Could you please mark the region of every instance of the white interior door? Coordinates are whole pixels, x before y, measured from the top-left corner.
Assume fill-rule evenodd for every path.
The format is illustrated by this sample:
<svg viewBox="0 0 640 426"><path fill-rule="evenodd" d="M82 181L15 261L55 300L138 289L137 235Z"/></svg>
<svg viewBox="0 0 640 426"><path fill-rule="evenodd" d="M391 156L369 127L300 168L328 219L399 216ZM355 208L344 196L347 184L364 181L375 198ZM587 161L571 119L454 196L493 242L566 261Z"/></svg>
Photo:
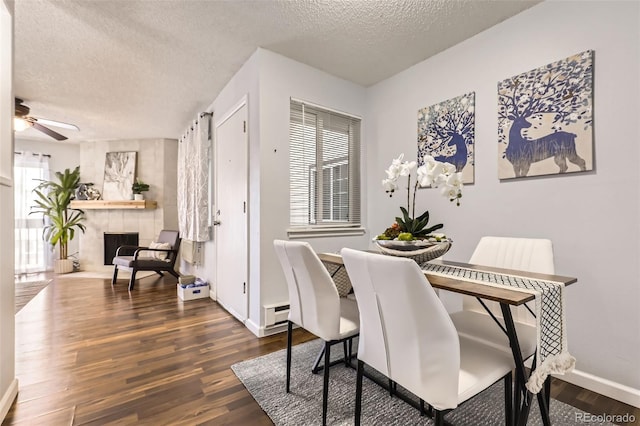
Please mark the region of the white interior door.
<svg viewBox="0 0 640 426"><path fill-rule="evenodd" d="M218 302L233 315L243 322L247 319L248 309L248 230L247 198L248 190L248 162L247 105L245 101L235 108L220 122L216 124L215 151L216 176L215 189L215 208L216 282L216 297Z"/></svg>

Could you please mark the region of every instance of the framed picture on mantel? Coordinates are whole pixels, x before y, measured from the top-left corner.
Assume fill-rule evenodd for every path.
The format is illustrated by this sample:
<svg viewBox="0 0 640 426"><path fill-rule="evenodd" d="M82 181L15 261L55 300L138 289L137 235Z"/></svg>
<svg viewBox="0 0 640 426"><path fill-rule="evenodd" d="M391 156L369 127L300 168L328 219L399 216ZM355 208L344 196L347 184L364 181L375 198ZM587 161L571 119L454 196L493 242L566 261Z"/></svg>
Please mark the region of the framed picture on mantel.
<svg viewBox="0 0 640 426"><path fill-rule="evenodd" d="M137 152L133 151L129 152L110 152L106 153L105 167L104 172L103 200L127 200L131 199L132 190L132 186L135 181L136 175Z"/></svg>

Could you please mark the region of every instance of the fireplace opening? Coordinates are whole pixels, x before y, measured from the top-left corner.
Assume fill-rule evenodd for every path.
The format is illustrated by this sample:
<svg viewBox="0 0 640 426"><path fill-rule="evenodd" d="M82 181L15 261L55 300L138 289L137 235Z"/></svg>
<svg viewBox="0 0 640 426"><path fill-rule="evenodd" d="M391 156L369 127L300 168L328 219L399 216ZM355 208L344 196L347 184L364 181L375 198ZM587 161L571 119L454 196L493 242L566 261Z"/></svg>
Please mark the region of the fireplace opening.
<svg viewBox="0 0 640 426"><path fill-rule="evenodd" d="M118 248L123 245L139 246L139 232L129 232L117 233L105 232L103 237L104 241L104 265L112 265L112 262ZM133 256L136 249L124 249L120 251L120 255L125 256Z"/></svg>

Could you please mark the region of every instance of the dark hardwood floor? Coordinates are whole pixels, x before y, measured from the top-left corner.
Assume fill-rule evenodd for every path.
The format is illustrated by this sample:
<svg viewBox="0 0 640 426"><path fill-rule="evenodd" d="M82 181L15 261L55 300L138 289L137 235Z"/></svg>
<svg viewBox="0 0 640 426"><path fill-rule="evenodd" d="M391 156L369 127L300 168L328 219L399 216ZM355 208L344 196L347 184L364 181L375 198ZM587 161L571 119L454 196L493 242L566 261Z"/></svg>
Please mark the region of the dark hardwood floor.
<svg viewBox="0 0 640 426"><path fill-rule="evenodd" d="M51 279L41 279L43 280L25 281L20 281L16 280L15 285L15 295L14 299L15 303L15 313L19 312L32 299L51 282Z"/></svg>
<svg viewBox="0 0 640 426"><path fill-rule="evenodd" d="M16 372L20 386L19 396L1 425L105 425L109 424L234 425L267 425L271 422L229 368L234 363L285 348L286 333L259 339L210 299L182 302L176 297L175 278L148 277L140 280L129 294L124 278L113 288L107 279L72 279L58 276L16 315ZM554 379L552 390L553 397L591 413L623 414L629 412L640 418L640 410ZM313 335L301 330L295 330L294 344L314 339ZM283 391L283 385L275 383L274 392Z"/></svg>

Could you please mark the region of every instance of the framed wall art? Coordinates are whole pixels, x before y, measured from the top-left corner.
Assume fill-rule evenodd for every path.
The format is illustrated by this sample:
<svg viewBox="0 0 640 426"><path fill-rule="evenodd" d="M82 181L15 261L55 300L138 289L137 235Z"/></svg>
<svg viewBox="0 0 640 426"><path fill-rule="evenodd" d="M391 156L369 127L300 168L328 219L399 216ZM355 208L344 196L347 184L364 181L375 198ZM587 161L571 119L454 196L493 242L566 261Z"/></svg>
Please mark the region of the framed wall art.
<svg viewBox="0 0 640 426"><path fill-rule="evenodd" d="M135 181L136 173L137 152L110 152L106 153L104 176L103 192L102 196L104 200L126 200L131 199L132 190L132 186Z"/></svg>
<svg viewBox="0 0 640 426"><path fill-rule="evenodd" d="M475 112L475 92L471 92L422 109L418 110L418 167L423 164L425 155L432 155L436 160L453 164L458 172L462 172L463 183L474 183Z"/></svg>
<svg viewBox="0 0 640 426"><path fill-rule="evenodd" d="M500 179L520 178L529 176L550 175L593 170L593 51L589 50L502 81L498 83L498 173Z"/></svg>

